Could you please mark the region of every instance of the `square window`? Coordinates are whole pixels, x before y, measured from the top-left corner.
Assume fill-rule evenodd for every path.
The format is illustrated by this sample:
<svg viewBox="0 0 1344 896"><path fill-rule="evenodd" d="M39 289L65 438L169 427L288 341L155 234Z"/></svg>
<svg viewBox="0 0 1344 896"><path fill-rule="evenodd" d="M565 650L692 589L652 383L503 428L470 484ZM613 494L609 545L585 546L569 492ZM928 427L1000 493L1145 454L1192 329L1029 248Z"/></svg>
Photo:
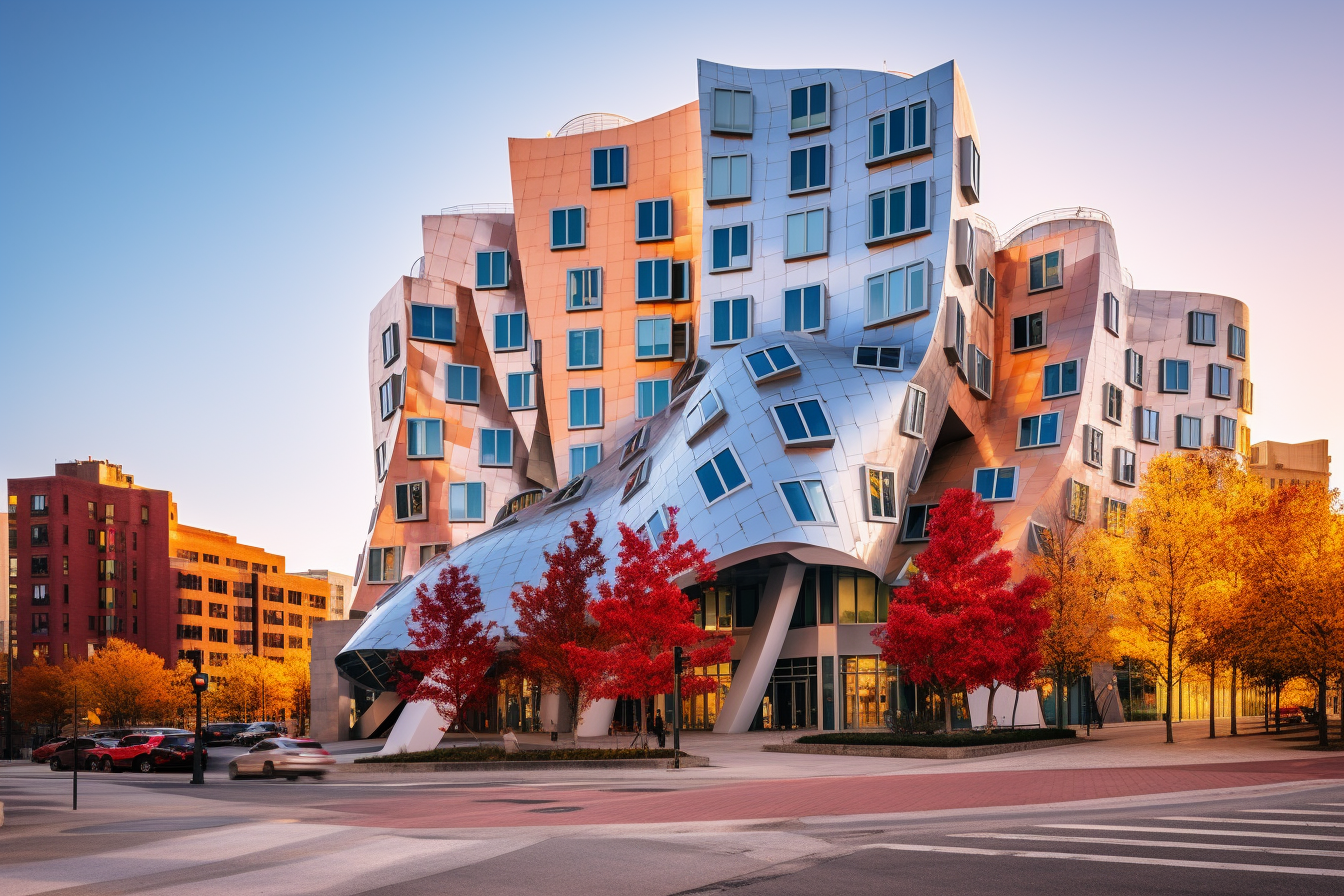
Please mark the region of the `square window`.
<svg viewBox="0 0 1344 896"><path fill-rule="evenodd" d="M983 501L990 502L1013 501L1016 497L1019 467L1015 466L994 468L980 468L975 470L973 477L974 489Z"/></svg>
<svg viewBox="0 0 1344 896"><path fill-rule="evenodd" d="M825 254L828 250L828 208L818 208L786 215L786 239L785 256L786 260Z"/></svg>
<svg viewBox="0 0 1344 896"><path fill-rule="evenodd" d="M711 131L750 135L752 131L753 104L751 91L720 88L715 88L712 96L713 110Z"/></svg>
<svg viewBox="0 0 1344 896"><path fill-rule="evenodd" d="M782 498L786 509L795 524L835 524L834 516L822 482L814 479L778 481L776 487Z"/></svg>
<svg viewBox="0 0 1344 896"><path fill-rule="evenodd" d="M1217 321L1216 314L1191 310L1188 314L1188 343L1196 345L1216 345Z"/></svg>
<svg viewBox="0 0 1344 896"><path fill-rule="evenodd" d="M449 482L449 520L464 522L483 522L485 518L484 502L485 496L485 484L481 482Z"/></svg>
<svg viewBox="0 0 1344 896"><path fill-rule="evenodd" d="M684 416L688 442L694 439L715 422L726 415L726 411L721 400L718 395L713 389L708 389L704 395L687 410Z"/></svg>
<svg viewBox="0 0 1344 896"><path fill-rule="evenodd" d="M636 302L657 301L669 301L672 297L672 279L673 259L666 257L636 260Z"/></svg>
<svg viewBox="0 0 1344 896"><path fill-rule="evenodd" d="M929 208L929 199L932 194L931 180L920 180L905 185L869 194L867 206L867 243L871 244L927 231L931 229L931 216Z"/></svg>
<svg viewBox="0 0 1344 896"><path fill-rule="evenodd" d="M1029 293L1062 287L1062 250L1055 250L1029 259Z"/></svg>
<svg viewBox="0 0 1344 896"><path fill-rule="evenodd" d="M1105 329L1114 335L1120 335L1120 303L1118 297L1108 292L1103 295L1104 315L1104 323Z"/></svg>
<svg viewBox="0 0 1344 896"><path fill-rule="evenodd" d="M382 383L379 389L379 395L381 418L385 420L392 416L403 405L404 397L403 377L399 374L393 374L390 378Z"/></svg>
<svg viewBox="0 0 1344 896"><path fill-rule="evenodd" d="M1066 484L1065 491L1065 499L1066 515L1071 519L1078 522L1086 522L1088 514L1088 507L1090 499L1090 486L1071 478Z"/></svg>
<svg viewBox="0 0 1344 896"><path fill-rule="evenodd" d="M621 455L618 462L618 469L623 468L632 460L647 448L649 436L649 426L645 424L623 443Z"/></svg>
<svg viewBox="0 0 1344 896"><path fill-rule="evenodd" d="M1159 391L1166 393L1189 393L1189 376L1190 368L1189 361L1178 359L1162 359L1160 363L1160 376Z"/></svg>
<svg viewBox="0 0 1344 896"><path fill-rule="evenodd" d="M786 447L813 447L834 444L834 429L820 400L814 398L774 405L772 416L777 429Z"/></svg>
<svg viewBox="0 0 1344 896"><path fill-rule="evenodd" d="M536 408L534 380L536 374L532 372L521 372L519 373L509 373L506 378L507 398L507 406L511 410Z"/></svg>
<svg viewBox="0 0 1344 896"><path fill-rule="evenodd" d="M1113 481L1131 487L1136 484L1136 453L1118 445L1114 450L1113 467Z"/></svg>
<svg viewBox="0 0 1344 896"><path fill-rule="evenodd" d="M1122 423L1123 399L1121 390L1112 384L1106 383L1103 387L1103 416L1107 421L1117 424Z"/></svg>
<svg viewBox="0 0 1344 896"><path fill-rule="evenodd" d="M800 364L790 348L785 344L778 344L744 355L744 362L755 384L759 385L768 381L800 372Z"/></svg>
<svg viewBox="0 0 1344 896"><path fill-rule="evenodd" d="M1229 357L1244 360L1246 359L1246 329L1229 323L1228 352Z"/></svg>
<svg viewBox="0 0 1344 896"><path fill-rule="evenodd" d="M995 309L996 279L988 267L980 268L977 290L977 300L988 310L992 313Z"/></svg>
<svg viewBox="0 0 1344 896"><path fill-rule="evenodd" d="M708 186L706 198L706 202L718 202L751 198L751 157L749 153L722 154L709 156Z"/></svg>
<svg viewBox="0 0 1344 896"><path fill-rule="evenodd" d="M1084 454L1083 459L1084 463L1099 469L1103 466L1104 458L1104 435L1101 430L1089 425L1084 425Z"/></svg>
<svg viewBox="0 0 1344 896"><path fill-rule="evenodd" d="M602 307L602 270L599 266L588 268L570 269L567 273L567 310L574 311L597 309Z"/></svg>
<svg viewBox="0 0 1344 896"><path fill-rule="evenodd" d="M636 203L637 242L670 240L672 236L672 198L661 198L659 199L641 200Z"/></svg>
<svg viewBox="0 0 1344 896"><path fill-rule="evenodd" d="M711 505L751 484L733 448L729 445L719 451L696 469L697 480L707 505Z"/></svg>
<svg viewBox="0 0 1344 896"><path fill-rule="evenodd" d="M450 403L473 404L479 404L479 392L480 368L476 366L461 365L449 363L445 365L446 401Z"/></svg>
<svg viewBox="0 0 1344 896"><path fill-rule="evenodd" d="M446 306L434 306L412 303L411 308L411 339L447 343L455 343L455 308Z"/></svg>
<svg viewBox="0 0 1344 896"><path fill-rule="evenodd" d="M829 144L824 143L790 150L790 174L789 191L791 195L816 190L827 189L829 185Z"/></svg>
<svg viewBox="0 0 1344 896"><path fill-rule="evenodd" d="M551 210L551 250L583 247L585 243L585 209L581 206L559 208Z"/></svg>
<svg viewBox="0 0 1344 896"><path fill-rule="evenodd" d="M855 351L853 364L857 368L871 368L883 370L898 371L903 371L903 352L901 346L876 346L860 345L855 347Z"/></svg>
<svg viewBox="0 0 1344 896"><path fill-rule="evenodd" d="M921 505L909 505L906 510L902 534L902 542L920 542L929 540L929 534L928 527L931 514L940 505L934 504L925 504Z"/></svg>
<svg viewBox="0 0 1344 896"><path fill-rule="evenodd" d="M869 522L900 522L899 507L900 502L896 484L897 471L878 467L864 466L864 474L867 484L866 516Z"/></svg>
<svg viewBox="0 0 1344 896"><path fill-rule="evenodd" d="M1232 371L1230 367L1216 364L1209 364L1209 395L1214 398L1227 399L1231 398Z"/></svg>
<svg viewBox="0 0 1344 896"><path fill-rule="evenodd" d="M651 458L646 457L629 472L622 488L621 504L627 500L647 483L651 467Z"/></svg>
<svg viewBox="0 0 1344 896"><path fill-rule="evenodd" d="M1079 363L1077 359L1047 365L1043 368L1042 391L1042 398L1049 400L1079 393Z"/></svg>
<svg viewBox="0 0 1344 896"><path fill-rule="evenodd" d="M1133 349L1127 349L1125 355L1125 380L1127 385L1133 388L1142 390L1144 381L1143 374L1144 356Z"/></svg>
<svg viewBox="0 0 1344 896"><path fill-rule="evenodd" d="M992 359L973 345L968 348L968 383L972 391L976 393L981 397L987 399L992 397L993 372Z"/></svg>
<svg viewBox="0 0 1344 896"><path fill-rule="evenodd" d="M927 399L927 393L923 388L910 384L907 388L901 419L901 432L905 435L920 438L924 437L925 427L925 415Z"/></svg>
<svg viewBox="0 0 1344 896"><path fill-rule="evenodd" d="M869 138L868 165L927 151L931 148L930 108L928 101L922 100L897 106L869 119Z"/></svg>
<svg viewBox="0 0 1344 896"><path fill-rule="evenodd" d="M967 135L959 138L960 162L960 183L964 199L971 204L979 201L980 195L981 158L973 136Z"/></svg>
<svg viewBox="0 0 1344 896"><path fill-rule="evenodd" d="M963 286L974 286L974 275L976 260L976 230L969 218L958 218L955 223L955 269Z"/></svg>
<svg viewBox="0 0 1344 896"><path fill-rule="evenodd" d="M822 83L791 89L790 94L790 132L794 133L829 126L829 100L830 88L828 83Z"/></svg>
<svg viewBox="0 0 1344 896"><path fill-rule="evenodd" d="M752 300L749 295L730 298L713 300L711 304L712 327L711 332L711 346L724 346L741 342L751 336Z"/></svg>
<svg viewBox="0 0 1344 896"><path fill-rule="evenodd" d="M637 380L637 420L652 417L666 408L670 401L670 378Z"/></svg>
<svg viewBox="0 0 1344 896"><path fill-rule="evenodd" d="M427 481L418 481L408 483L400 483L395 486L395 519L399 522L427 519L426 502Z"/></svg>
<svg viewBox="0 0 1344 896"><path fill-rule="evenodd" d="M593 388L570 388L569 393L569 429L599 428L603 426L603 414L602 387Z"/></svg>
<svg viewBox="0 0 1344 896"><path fill-rule="evenodd" d="M710 233L711 273L734 270L749 269L751 265L751 223L748 222L721 227L712 228Z"/></svg>
<svg viewBox="0 0 1344 896"><path fill-rule="evenodd" d="M783 328L785 332L817 332L823 330L826 324L824 284L811 284L804 286L785 290L783 295L784 303L784 323Z"/></svg>
<svg viewBox="0 0 1344 896"><path fill-rule="evenodd" d="M1128 504L1111 498L1103 498L1104 528L1110 534L1123 537L1127 532L1127 512Z"/></svg>
<svg viewBox="0 0 1344 896"><path fill-rule="evenodd" d="M1061 412L1053 412L1044 414L1020 417L1017 449L1055 446L1060 444L1060 430Z"/></svg>
<svg viewBox="0 0 1344 896"><path fill-rule="evenodd" d="M647 538L651 543L660 544L664 533L668 528L668 523L664 509L659 507L648 518L643 528Z"/></svg>
<svg viewBox="0 0 1344 896"><path fill-rule="evenodd" d="M521 351L527 349L526 338L526 317L524 312L494 314L494 348L496 352L504 352Z"/></svg>
<svg viewBox="0 0 1344 896"><path fill-rule="evenodd" d="M1217 415L1213 418L1215 423L1214 436L1214 446L1222 449L1237 450L1237 422L1235 418Z"/></svg>
<svg viewBox="0 0 1344 896"><path fill-rule="evenodd" d="M1202 443L1202 418L1184 415L1177 415L1176 419L1177 439L1177 447L1185 449L1198 450Z"/></svg>
<svg viewBox="0 0 1344 896"><path fill-rule="evenodd" d="M510 266L509 253L504 250L487 250L476 252L476 289L480 290L499 289L507 288L509 281Z"/></svg>
<svg viewBox="0 0 1344 896"><path fill-rule="evenodd" d="M1150 444L1158 444L1160 440L1160 414L1158 410L1142 407L1139 411L1139 429L1138 440Z"/></svg>
<svg viewBox="0 0 1344 896"><path fill-rule="evenodd" d="M383 331L381 338L383 361L384 367L389 366L400 358L399 324L393 323Z"/></svg>
<svg viewBox="0 0 1344 896"><path fill-rule="evenodd" d="M593 369L602 367L602 328L571 329L567 333L567 369Z"/></svg>
<svg viewBox="0 0 1344 896"><path fill-rule="evenodd" d="M571 478L578 477L594 467L601 461L601 443L572 446L569 450L569 474Z"/></svg>
<svg viewBox="0 0 1344 896"><path fill-rule="evenodd" d="M443 420L411 418L407 423L407 458L443 458Z"/></svg>
<svg viewBox="0 0 1344 896"><path fill-rule="evenodd" d="M866 281L865 326L879 325L910 314L927 311L930 275L930 265L925 259L910 265L893 269L868 277Z"/></svg>
<svg viewBox="0 0 1344 896"><path fill-rule="evenodd" d="M1012 321L1012 336L1011 351L1016 352L1043 347L1046 343L1046 311L1040 311L1030 314L1014 317Z"/></svg>
<svg viewBox="0 0 1344 896"><path fill-rule="evenodd" d="M479 465L483 467L511 467L513 463L513 431L509 429L480 429L480 450Z"/></svg>
<svg viewBox="0 0 1344 896"><path fill-rule="evenodd" d="M368 582L372 584L393 583L400 581L401 574L402 546L384 548L374 547L369 548ZM252 608L235 607L235 611L246 609L250 612ZM251 635L251 632L235 632L235 634L244 634ZM248 621L242 619L236 621Z"/></svg>
<svg viewBox="0 0 1344 896"><path fill-rule="evenodd" d="M591 184L592 189L604 189L627 186L626 146L612 146L592 149Z"/></svg>
<svg viewBox="0 0 1344 896"><path fill-rule="evenodd" d="M672 354L671 344L672 318L667 317L636 318L636 360L670 359Z"/></svg>

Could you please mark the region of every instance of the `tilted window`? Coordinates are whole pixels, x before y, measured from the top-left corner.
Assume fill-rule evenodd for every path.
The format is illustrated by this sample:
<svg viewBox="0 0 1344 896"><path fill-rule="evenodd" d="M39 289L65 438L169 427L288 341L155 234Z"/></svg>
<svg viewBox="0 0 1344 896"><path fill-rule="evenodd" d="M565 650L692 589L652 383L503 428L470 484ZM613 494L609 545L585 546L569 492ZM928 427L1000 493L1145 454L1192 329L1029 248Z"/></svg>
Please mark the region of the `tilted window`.
<svg viewBox="0 0 1344 896"><path fill-rule="evenodd" d="M776 487L782 498L786 509L795 524L815 523L820 524L831 524L835 522L834 516L822 482L815 479L802 479L777 482Z"/></svg>
<svg viewBox="0 0 1344 896"><path fill-rule="evenodd" d="M784 323L783 328L785 332L817 332L823 330L826 324L825 303L825 284L817 283L785 290L783 295L784 303Z"/></svg>
<svg viewBox="0 0 1344 896"><path fill-rule="evenodd" d="M504 250L490 250L476 252L476 289L482 290L507 288L509 284L510 264L509 253Z"/></svg>
<svg viewBox="0 0 1344 896"><path fill-rule="evenodd" d="M809 447L833 444L834 440L834 429L819 399L804 399L775 405L772 410L773 419L786 447Z"/></svg>
<svg viewBox="0 0 1344 896"><path fill-rule="evenodd" d="M927 311L930 274L930 265L925 259L912 264L896 268L868 277L866 281L865 325L870 326L887 322L909 314Z"/></svg>
<svg viewBox="0 0 1344 896"><path fill-rule="evenodd" d="M830 145L823 143L796 149L790 151L790 172L789 193L794 194L829 188L829 167Z"/></svg>
<svg viewBox="0 0 1344 896"><path fill-rule="evenodd" d="M823 82L791 90L790 95L790 132L796 132L829 126L830 94L830 84Z"/></svg>
<svg viewBox="0 0 1344 896"><path fill-rule="evenodd" d="M1034 292L1062 287L1062 249L1029 258L1029 292Z"/></svg>
<svg viewBox="0 0 1344 896"><path fill-rule="evenodd" d="M926 151L931 148L931 126L928 101L920 100L895 107L869 119L869 141L868 162L873 163Z"/></svg>
<svg viewBox="0 0 1344 896"><path fill-rule="evenodd" d="M749 199L751 194L751 157L749 153L733 153L721 155L712 155L709 159L709 180L706 201L711 202L744 199Z"/></svg>
<svg viewBox="0 0 1344 896"><path fill-rule="evenodd" d="M873 243L931 230L931 216L929 212L929 199L932 194L931 181L919 180L912 183L872 193L868 197L868 207L867 243Z"/></svg>
<svg viewBox="0 0 1344 896"><path fill-rule="evenodd" d="M1015 466L994 468L979 468L974 471L973 480L974 489L981 499L987 502L1012 501L1017 497L1018 474L1019 468Z"/></svg>
<svg viewBox="0 0 1344 896"><path fill-rule="evenodd" d="M614 146L592 149L591 184L592 189L603 189L627 186L626 146Z"/></svg>

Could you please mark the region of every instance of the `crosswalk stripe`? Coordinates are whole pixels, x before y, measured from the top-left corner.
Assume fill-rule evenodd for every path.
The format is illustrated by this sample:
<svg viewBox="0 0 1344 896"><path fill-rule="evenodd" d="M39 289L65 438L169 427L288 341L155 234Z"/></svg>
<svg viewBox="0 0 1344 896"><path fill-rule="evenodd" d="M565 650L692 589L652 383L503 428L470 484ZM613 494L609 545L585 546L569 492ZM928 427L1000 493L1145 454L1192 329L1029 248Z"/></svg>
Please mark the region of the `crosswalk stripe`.
<svg viewBox="0 0 1344 896"><path fill-rule="evenodd" d="M1249 813L1283 814L1304 815L1344 816L1344 812L1339 812L1324 810L1282 809L1241 809L1240 812Z"/></svg>
<svg viewBox="0 0 1344 896"><path fill-rule="evenodd" d="M1315 856L1333 858L1344 858L1344 851L1218 843L1208 843L1097 837L1079 837L1002 833L960 833L947 836L961 838L979 838L1093 844L1196 849L1223 851L1254 852L1281 855Z"/></svg>
<svg viewBox="0 0 1344 896"><path fill-rule="evenodd" d="M1159 817L1155 820L1164 821L1178 821L1223 824L1254 824L1308 827L1344 828L1344 823L1334 822L1268 819L1237 819L1191 816L1170 816L1166 817Z"/></svg>
<svg viewBox="0 0 1344 896"><path fill-rule="evenodd" d="M1344 842L1344 837L1338 836L1303 834L1276 832L1160 827L1087 824L1070 824L1058 823L1035 825L1040 828L1150 833L1163 833L1197 835L1304 840L1322 842Z"/></svg>
<svg viewBox="0 0 1344 896"><path fill-rule="evenodd" d="M1143 856L1127 856L988 849L964 847L937 846L921 844L870 844L858 848L876 848L907 851L945 853L969 855L1070 860L1122 864L1154 865L1200 869L1255 872L1318 876L1344 877L1344 870L1285 866L1230 863L1155 858Z"/></svg>

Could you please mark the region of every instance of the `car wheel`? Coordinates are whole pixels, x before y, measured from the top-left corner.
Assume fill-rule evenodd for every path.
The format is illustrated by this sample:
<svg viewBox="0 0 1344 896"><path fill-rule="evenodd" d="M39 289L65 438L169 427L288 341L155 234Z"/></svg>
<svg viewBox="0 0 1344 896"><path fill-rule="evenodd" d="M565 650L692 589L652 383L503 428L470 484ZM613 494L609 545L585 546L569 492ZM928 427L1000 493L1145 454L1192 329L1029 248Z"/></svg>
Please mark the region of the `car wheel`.
<svg viewBox="0 0 1344 896"><path fill-rule="evenodd" d="M50 760L49 765L50 769L54 771L58 771L63 770L59 758L54 757Z"/></svg>
<svg viewBox="0 0 1344 896"><path fill-rule="evenodd" d="M268 761L264 763L262 773L263 771L263 777L268 778L273 778L275 775L275 770L272 762Z"/></svg>
<svg viewBox="0 0 1344 896"><path fill-rule="evenodd" d="M240 777L236 763L230 763L228 767L228 776L230 780L235 780Z"/></svg>
<svg viewBox="0 0 1344 896"><path fill-rule="evenodd" d="M292 782L296 782L300 776L296 775L287 775L285 780Z"/></svg>
<svg viewBox="0 0 1344 896"><path fill-rule="evenodd" d="M113 770L113 764L110 757L105 757L100 764L100 771L107 773L111 773Z"/></svg>
<svg viewBox="0 0 1344 896"><path fill-rule="evenodd" d="M97 770L99 764L95 757L89 757L85 762L86 770L91 772Z"/></svg>
<svg viewBox="0 0 1344 896"><path fill-rule="evenodd" d="M150 773L154 770L152 762L147 756L136 761L135 766L136 771L142 773Z"/></svg>

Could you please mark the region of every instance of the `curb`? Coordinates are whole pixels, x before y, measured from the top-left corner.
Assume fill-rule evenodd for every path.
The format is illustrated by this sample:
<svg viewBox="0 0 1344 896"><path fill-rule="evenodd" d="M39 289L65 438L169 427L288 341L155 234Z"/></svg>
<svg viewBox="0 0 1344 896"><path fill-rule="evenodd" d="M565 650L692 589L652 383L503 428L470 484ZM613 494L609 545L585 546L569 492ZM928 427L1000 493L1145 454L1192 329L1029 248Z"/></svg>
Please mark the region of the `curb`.
<svg viewBox="0 0 1344 896"><path fill-rule="evenodd" d="M761 747L765 752L828 755L839 755L890 758L933 759L956 759L977 758L1086 742L1076 738L1061 738L1050 740L955 747L938 747L826 744L768 744Z"/></svg>
<svg viewBox="0 0 1344 896"><path fill-rule="evenodd" d="M386 774L402 774L533 769L544 770L652 769L669 770L673 768L671 759L627 759L623 760L587 760L456 762L433 763L429 762L405 763L341 763L332 768L329 774L343 777ZM709 758L701 756L685 755L681 757L681 768L709 767Z"/></svg>

